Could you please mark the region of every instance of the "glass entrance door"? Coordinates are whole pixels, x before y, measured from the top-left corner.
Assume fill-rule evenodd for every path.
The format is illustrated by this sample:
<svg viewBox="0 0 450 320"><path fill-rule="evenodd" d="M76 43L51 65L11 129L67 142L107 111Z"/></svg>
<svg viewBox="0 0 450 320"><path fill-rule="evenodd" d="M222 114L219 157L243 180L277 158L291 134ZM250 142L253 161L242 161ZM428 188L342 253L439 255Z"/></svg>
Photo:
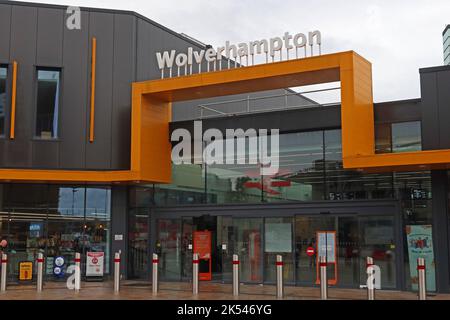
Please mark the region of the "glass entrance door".
<svg viewBox="0 0 450 320"><path fill-rule="evenodd" d="M263 274L262 270L263 258L262 251L263 245L262 241L263 223L263 218L233 218L234 244L234 252L239 255L240 263L240 281L245 282L261 283L263 280Z"/></svg>
<svg viewBox="0 0 450 320"><path fill-rule="evenodd" d="M336 286L351 287L357 288L362 284L366 284L366 264L365 260L367 256L373 257L375 264L379 266L381 271L381 288L395 288L396 284L395 265L394 218L390 216L359 216L355 214L349 214L338 216L295 216L295 246L296 284L310 286L317 283L317 231L330 231L336 233L336 248L337 264L329 264L328 271L329 280L336 277ZM310 255L306 254L308 246L314 248L316 254Z"/></svg>

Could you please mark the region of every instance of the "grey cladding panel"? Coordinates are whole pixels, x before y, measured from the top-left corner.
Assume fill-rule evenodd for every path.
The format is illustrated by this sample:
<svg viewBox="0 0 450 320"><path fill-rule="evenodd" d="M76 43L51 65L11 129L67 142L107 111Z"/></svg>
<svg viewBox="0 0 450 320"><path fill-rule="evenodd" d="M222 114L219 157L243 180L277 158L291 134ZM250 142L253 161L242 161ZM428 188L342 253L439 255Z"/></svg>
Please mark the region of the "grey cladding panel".
<svg viewBox="0 0 450 320"><path fill-rule="evenodd" d="M151 26L147 23L141 19L137 18L137 56L136 81L144 81L150 79L150 60L153 58L151 54Z"/></svg>
<svg viewBox="0 0 450 320"><path fill-rule="evenodd" d="M441 71L436 74L437 78L437 83L439 114L439 130L440 144L440 148L445 149L450 149L450 85L450 70L446 71Z"/></svg>
<svg viewBox="0 0 450 320"><path fill-rule="evenodd" d="M11 33L11 60L17 60L18 64L17 87L16 118L15 141L7 140L5 151L7 154L7 160L6 165L13 167L29 167L31 164L31 144L30 139L33 135L35 107L35 90L34 82L35 78L36 48L37 8L21 6L13 6L12 12Z"/></svg>
<svg viewBox="0 0 450 320"><path fill-rule="evenodd" d="M114 56L113 79L112 125L111 132L112 151L111 155L112 165L112 169L128 169L130 166L130 150L131 128L131 84L135 78L135 67L136 45L135 38L136 18L129 15L116 14L114 20Z"/></svg>
<svg viewBox="0 0 450 320"><path fill-rule="evenodd" d="M62 62L63 29L62 31L63 19L63 11L59 9L39 8L37 18L37 32L36 65L47 67L61 67ZM32 141L32 166L40 168L59 168L59 163L58 159L59 151L59 142L37 141ZM64 111L64 107L60 105L59 112L59 117ZM62 89L66 86L62 83ZM60 117L58 122L61 123ZM64 80L63 76L62 81Z"/></svg>
<svg viewBox="0 0 450 320"><path fill-rule="evenodd" d="M62 62L63 26L63 10L59 9L39 8L38 11L37 45L37 65L44 66L60 66Z"/></svg>
<svg viewBox="0 0 450 320"><path fill-rule="evenodd" d="M3 63L9 62L10 40L10 34L11 12L11 6L2 4L0 4L0 62Z"/></svg>
<svg viewBox="0 0 450 320"><path fill-rule="evenodd" d="M437 92L436 73L421 73L421 84L422 106L422 145L424 150L429 150L438 149L440 144L439 137L439 129L437 124L439 124L439 114L437 96Z"/></svg>
<svg viewBox="0 0 450 320"><path fill-rule="evenodd" d="M78 169L85 168L85 144L87 140L87 135L88 93L89 95L88 81L90 73L90 62L88 55L90 45L88 25L80 30L71 30L64 28L63 62L64 64L63 75L64 87L62 92L61 133L61 140L59 152L60 167L66 169L73 168ZM81 12L81 23L89 21L89 12Z"/></svg>
<svg viewBox="0 0 450 320"><path fill-rule="evenodd" d="M59 167L59 163L58 154L59 146L58 142L50 141L33 141L33 167L38 168L46 168L50 169Z"/></svg>
<svg viewBox="0 0 450 320"><path fill-rule="evenodd" d="M91 12L89 19L90 39L95 36L97 40L96 88L95 105L95 139L93 143L86 141L86 165L88 169L111 169L111 123L112 117L111 110L112 106L113 82L113 57L114 41L113 37L114 33L114 15L105 13ZM87 113L87 123L89 123L89 113ZM89 54L89 61L91 59Z"/></svg>

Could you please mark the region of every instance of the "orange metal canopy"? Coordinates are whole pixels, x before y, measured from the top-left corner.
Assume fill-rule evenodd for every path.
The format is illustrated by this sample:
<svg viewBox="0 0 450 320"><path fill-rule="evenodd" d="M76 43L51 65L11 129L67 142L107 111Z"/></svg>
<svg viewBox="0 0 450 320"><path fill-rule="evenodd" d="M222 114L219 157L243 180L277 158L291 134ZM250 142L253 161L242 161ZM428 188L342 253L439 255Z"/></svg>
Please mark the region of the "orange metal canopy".
<svg viewBox="0 0 450 320"><path fill-rule="evenodd" d="M19 181L84 182L128 182L171 183L171 147L169 137L169 123L171 119L171 102L299 86L337 81L341 81L341 107L343 163L345 168L375 171L410 170L425 170L433 168L450 168L450 150L427 151L392 154L375 154L374 137L374 125L371 64L353 51L349 51L306 58L265 64L171 78L132 83L131 170L112 171L46 170L22 169L0 169L0 180Z"/></svg>

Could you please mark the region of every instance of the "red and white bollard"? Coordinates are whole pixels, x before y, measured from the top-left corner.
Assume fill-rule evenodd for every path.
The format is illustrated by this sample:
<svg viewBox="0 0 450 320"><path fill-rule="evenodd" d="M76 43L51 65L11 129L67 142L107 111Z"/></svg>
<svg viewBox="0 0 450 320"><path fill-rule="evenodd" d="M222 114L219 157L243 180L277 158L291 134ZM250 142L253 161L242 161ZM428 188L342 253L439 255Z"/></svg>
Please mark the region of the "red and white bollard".
<svg viewBox="0 0 450 320"><path fill-rule="evenodd" d="M38 257L36 261L37 263L37 292L42 292L43 286L43 264L44 262L43 253L38 253Z"/></svg>
<svg viewBox="0 0 450 320"><path fill-rule="evenodd" d="M283 298L284 291L283 284L283 262L282 255L277 255L276 258L276 269L277 289L277 298Z"/></svg>
<svg viewBox="0 0 450 320"><path fill-rule="evenodd" d="M233 262L232 260L233 266L233 275L232 273L233 281L233 296L239 296L239 258L237 254L233 254Z"/></svg>
<svg viewBox="0 0 450 320"><path fill-rule="evenodd" d="M198 253L194 253L193 256L193 271L192 286L193 294L196 295L198 294L199 290L199 255Z"/></svg>
<svg viewBox="0 0 450 320"><path fill-rule="evenodd" d="M121 260L119 251L115 253L114 262L114 292L117 293L120 291L120 264Z"/></svg>
<svg viewBox="0 0 450 320"><path fill-rule="evenodd" d="M2 254L1 259L1 274L0 278L1 283L0 288L1 292L6 292L7 272L7 256L6 254Z"/></svg>
<svg viewBox="0 0 450 320"><path fill-rule="evenodd" d="M79 252L75 253L75 275L75 290L77 293L80 289L81 283L81 256Z"/></svg>
<svg viewBox="0 0 450 320"><path fill-rule="evenodd" d="M419 300L426 300L426 272L425 259L423 258L418 258L417 261L418 281L418 294Z"/></svg>
<svg viewBox="0 0 450 320"><path fill-rule="evenodd" d="M319 257L320 277L320 290L321 300L327 300L328 298L328 294L327 265L327 260L326 256L321 256Z"/></svg>
<svg viewBox="0 0 450 320"><path fill-rule="evenodd" d="M153 294L157 294L158 290L158 265L159 261L158 256L157 254L153 254L152 261L152 290Z"/></svg>

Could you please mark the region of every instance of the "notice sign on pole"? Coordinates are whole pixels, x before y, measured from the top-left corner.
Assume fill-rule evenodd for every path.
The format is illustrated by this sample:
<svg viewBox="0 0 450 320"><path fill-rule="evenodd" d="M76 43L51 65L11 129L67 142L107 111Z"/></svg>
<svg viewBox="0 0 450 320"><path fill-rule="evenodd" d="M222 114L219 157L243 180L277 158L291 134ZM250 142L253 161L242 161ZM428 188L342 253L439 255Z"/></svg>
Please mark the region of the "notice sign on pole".
<svg viewBox="0 0 450 320"><path fill-rule="evenodd" d="M86 257L86 275L87 277L91 276L96 277L102 277L104 272L104 252L87 252Z"/></svg>
<svg viewBox="0 0 450 320"><path fill-rule="evenodd" d="M20 262L19 265L19 280L21 281L32 280L32 275L33 263L28 261L26 262Z"/></svg>

